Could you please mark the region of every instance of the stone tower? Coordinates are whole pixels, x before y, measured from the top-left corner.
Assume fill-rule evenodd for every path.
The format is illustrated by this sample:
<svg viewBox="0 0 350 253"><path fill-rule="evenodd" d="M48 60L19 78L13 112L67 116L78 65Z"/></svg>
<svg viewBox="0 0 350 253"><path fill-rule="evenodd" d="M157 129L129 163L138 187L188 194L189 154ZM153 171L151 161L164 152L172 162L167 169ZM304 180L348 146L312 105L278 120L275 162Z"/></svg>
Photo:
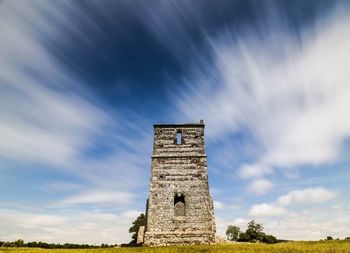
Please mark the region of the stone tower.
<svg viewBox="0 0 350 253"><path fill-rule="evenodd" d="M150 191L146 211L147 222L145 230L144 243L146 245L197 244L206 244L215 242L215 235L216 231L213 207L213 202L209 192L207 164L207 159L205 151L204 136L204 124L201 119L200 123L180 124L158 124L154 125L154 137Z"/></svg>

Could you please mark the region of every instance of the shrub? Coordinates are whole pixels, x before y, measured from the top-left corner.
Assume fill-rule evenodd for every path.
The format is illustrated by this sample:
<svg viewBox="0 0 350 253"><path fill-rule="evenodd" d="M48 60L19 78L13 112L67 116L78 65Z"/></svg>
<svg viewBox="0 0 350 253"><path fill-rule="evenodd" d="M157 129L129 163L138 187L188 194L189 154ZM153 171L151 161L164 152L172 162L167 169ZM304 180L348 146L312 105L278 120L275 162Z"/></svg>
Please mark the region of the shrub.
<svg viewBox="0 0 350 253"><path fill-rule="evenodd" d="M251 238L250 237L247 233L240 233L238 240L240 242L249 242Z"/></svg>
<svg viewBox="0 0 350 253"><path fill-rule="evenodd" d="M265 234L262 239L262 242L270 244L276 243L278 242L277 238L272 235L267 235Z"/></svg>

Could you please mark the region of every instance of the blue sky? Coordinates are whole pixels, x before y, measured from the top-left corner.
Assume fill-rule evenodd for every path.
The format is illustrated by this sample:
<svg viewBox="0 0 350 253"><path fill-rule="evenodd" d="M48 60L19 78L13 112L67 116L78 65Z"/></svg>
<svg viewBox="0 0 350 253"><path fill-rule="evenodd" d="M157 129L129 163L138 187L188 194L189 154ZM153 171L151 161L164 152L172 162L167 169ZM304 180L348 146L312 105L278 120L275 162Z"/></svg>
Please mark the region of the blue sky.
<svg viewBox="0 0 350 253"><path fill-rule="evenodd" d="M248 220L255 219L264 225L266 231L284 239L320 239L329 235L342 238L350 235L350 191L348 185L350 178L350 59L350 7L347 1L151 1L0 1L0 240L13 240L88 243L120 243L129 241L128 227L140 212L144 212L149 184L153 123L196 122L205 121L210 187L214 202L218 234L223 235L227 225L234 224L244 229Z"/></svg>

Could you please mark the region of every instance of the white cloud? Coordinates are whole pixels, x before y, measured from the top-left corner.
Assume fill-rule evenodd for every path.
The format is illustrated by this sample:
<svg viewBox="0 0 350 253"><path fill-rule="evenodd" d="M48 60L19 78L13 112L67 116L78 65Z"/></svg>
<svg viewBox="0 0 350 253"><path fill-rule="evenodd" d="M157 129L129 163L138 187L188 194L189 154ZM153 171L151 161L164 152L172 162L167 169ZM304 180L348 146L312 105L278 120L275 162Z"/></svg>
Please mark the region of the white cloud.
<svg viewBox="0 0 350 253"><path fill-rule="evenodd" d="M231 219L220 217L222 216L217 216L216 219L216 224L217 234L226 237L225 234L228 225L234 225L240 227L243 231L249 221L248 219L240 218Z"/></svg>
<svg viewBox="0 0 350 253"><path fill-rule="evenodd" d="M132 239L127 232L132 223L141 212L130 210L119 214L102 212L95 213L89 212L80 212L76 210L72 212L50 214L46 214L23 212L18 212L7 210L0 210L0 237L6 241L13 241L20 238L26 241L42 241L56 243L65 243L63 242L96 244L107 243L111 244L128 242Z"/></svg>
<svg viewBox="0 0 350 253"><path fill-rule="evenodd" d="M135 197L134 193L126 192L111 191L101 190L92 190L88 191L82 192L72 196L65 198L54 203L54 206L61 207L76 205L83 204L88 204L92 205L96 204L103 205L103 204L112 206L125 205L129 204Z"/></svg>
<svg viewBox="0 0 350 253"><path fill-rule="evenodd" d="M250 209L249 214L254 217L261 217L274 216L278 216L285 213L286 211L286 209L284 207L272 204L269 204L264 203L256 205L255 205Z"/></svg>
<svg viewBox="0 0 350 253"><path fill-rule="evenodd" d="M66 166L78 157L84 148L97 136L103 132L103 127L111 123L110 117L100 107L82 86L72 73L63 68L49 52L38 41L38 36L34 30L41 26L44 32L53 33L52 29L44 25L39 6L47 10L53 7L43 2L34 2L30 5L7 1L2 4L0 12L0 21L2 25L0 29L2 41L0 47L1 56L0 89L0 140L0 158L26 162L31 162L54 166ZM32 20L26 23L22 20Z"/></svg>
<svg viewBox="0 0 350 253"><path fill-rule="evenodd" d="M243 164L238 170L238 172L237 172L240 177L246 179L263 176L264 175L272 173L273 171L270 167L262 165L257 165L247 164Z"/></svg>
<svg viewBox="0 0 350 253"><path fill-rule="evenodd" d="M214 201L214 207L217 209L224 209L225 205L223 202L219 201Z"/></svg>
<svg viewBox="0 0 350 253"><path fill-rule="evenodd" d="M246 219L241 218L237 218L233 220L232 223L233 224L237 226L242 227L247 225L249 221Z"/></svg>
<svg viewBox="0 0 350 253"><path fill-rule="evenodd" d="M239 205L235 204L230 204L224 203L220 201L215 200L214 203L214 208L218 210L236 210L242 208Z"/></svg>
<svg viewBox="0 0 350 253"><path fill-rule="evenodd" d="M71 182L67 181L52 181L41 186L41 189L44 191L53 192L68 191L77 190L81 189L82 186L76 183Z"/></svg>
<svg viewBox="0 0 350 253"><path fill-rule="evenodd" d="M324 239L329 235L335 238L344 238L348 236L348 229L350 226L350 219L348 214L350 210L349 205L341 201L339 205L332 205L321 207L311 207L307 209L303 209L302 211L289 211L278 217L265 217L260 220L264 225L266 233L272 234L280 238L294 240L315 240Z"/></svg>
<svg viewBox="0 0 350 253"><path fill-rule="evenodd" d="M265 194L270 191L273 187L274 186L272 182L266 179L256 179L250 183L248 187L248 191L249 191L256 194L261 195Z"/></svg>
<svg viewBox="0 0 350 253"><path fill-rule="evenodd" d="M315 22L315 26L310 26L297 35L284 25L283 17L272 17L269 26L258 27L258 33L253 29L247 31L244 35L226 32L221 38L210 38L214 63L201 62L200 66L205 66L204 70L194 68L190 75L183 78L187 87L186 91L183 87L176 102L180 112L190 120L200 117L206 120L207 137L216 140L229 137L243 132L254 140L253 145L259 146L261 151L254 161L243 166L239 174L245 178L265 175L271 171L265 167L289 167L309 164L316 165L334 161L338 158L344 140L350 136L350 115L348 111L350 104L350 74L349 70L350 48L350 35L347 31L350 25L350 17L338 8L331 16Z"/></svg>
<svg viewBox="0 0 350 253"><path fill-rule="evenodd" d="M270 191L273 187L273 183L270 181L266 179L256 179L250 183L248 187L248 191L249 191L256 194L261 195L265 194Z"/></svg>
<svg viewBox="0 0 350 253"><path fill-rule="evenodd" d="M255 205L252 206L249 212L250 215L254 217L262 217L275 216L279 216L287 211L286 207L289 206L293 207L299 205L313 205L327 201L334 198L337 194L336 193L321 187L317 187L313 188L308 188L299 190L289 191L286 195L280 196L276 202L271 204L264 203Z"/></svg>
<svg viewBox="0 0 350 253"><path fill-rule="evenodd" d="M250 34L246 37L210 39L212 43L215 66L204 73L194 70L192 77L187 80L191 87L187 90L182 87L184 96L177 101L181 112L191 120L202 118L206 120L208 136L213 139L230 136L241 131L248 131L256 143L263 151L252 164L242 165L239 175L243 178L258 178L273 172L272 167L286 167L304 164L319 164L337 159L343 140L350 134L349 91L349 18L340 14L303 33L295 40L286 27L278 27L274 30L258 33L267 35L262 39ZM143 174L139 153L132 154L120 152L100 161L95 161L88 159L80 160L83 149L102 133L104 124L110 125L111 119L95 101L79 86L80 82L70 73L57 64L41 45L31 30L31 26L40 26L43 34L51 34L55 32L37 11L38 3L49 15L69 24L69 20L61 16L61 12L44 1L27 4L11 1L7 1L0 6L1 40L0 49L0 158L27 162L42 163L63 168L72 163L71 171L78 170L77 176L84 176L102 188L98 191L85 191L62 200L61 205L103 205L111 203L125 204L134 198L132 194L119 188L135 187ZM69 240L81 243L127 241L127 230L135 210L118 215L109 213L79 213L63 215L0 212L0 237L6 240L22 239L61 242ZM316 238L321 233L338 230L343 234L350 225L346 215L326 210L324 214L336 216L328 222L327 218L318 219L311 213L287 214L285 219L275 226L271 233L279 232L280 237L295 239L296 233L301 239ZM305 199L290 191L283 201L289 205L306 203ZM276 214L284 208L276 204L260 204L260 214L271 212ZM29 66L41 76L40 83L21 67ZM122 134L112 137L129 147L132 142ZM173 15L167 15L173 10L166 4L165 12L170 24L178 19ZM155 32L159 34L159 26L167 27L153 14ZM145 141L138 141L136 150L144 148ZM228 206L224 202L215 202L219 209ZM126 128L135 130L123 119L119 118ZM109 190L116 184L119 189ZM69 30L76 26L66 25ZM317 209L311 209L316 213L322 211ZM148 136L142 136L142 140L147 140ZM85 36L76 31L77 36ZM176 14L183 14L180 9Z"/></svg>
<svg viewBox="0 0 350 253"><path fill-rule="evenodd" d="M0 140L0 170L15 167L24 163L26 168L46 166L51 169L62 170L82 179L84 183L88 180L100 188L110 189L117 187L117 191L134 186L138 186L140 181L145 179L145 159L151 148L150 144L152 139L142 126L146 120L130 110L126 116L120 111L106 110L105 104L87 89L85 83L74 73L61 64L58 57L50 52L41 40L43 33L52 39L62 35L55 27L53 20L65 24L67 29L76 29L70 25L65 10L66 4L54 5L45 1L36 0L29 3L21 3L14 1L6 1L1 4L0 15L0 32L1 36L0 53ZM108 154L96 158L94 154L105 149L104 144L108 145ZM75 36L84 36L79 31L75 31ZM50 12L50 20L46 19ZM123 172L123 177L118 176Z"/></svg>
<svg viewBox="0 0 350 253"><path fill-rule="evenodd" d="M76 29L66 16L65 8L69 8L65 3L57 5L42 0L29 2L7 1L1 3L0 14L1 32L0 55L0 174L5 170L14 171L20 168L45 170L41 176L35 179L35 196L29 194L22 203L30 202L34 207L30 209L15 199L16 204L1 202L1 206L11 208L18 211L0 211L0 237L5 240L14 240L18 239L54 242L103 243L129 242L128 229L136 213L132 210L121 214L82 212L81 209L90 210L100 208L131 208L136 197L133 192L145 187L147 183L145 164L149 164L149 155L151 138L143 126L146 120L130 110L126 116L119 111L106 110L105 104L89 91L77 74L73 73L59 62L60 58L48 51L43 36L54 38L61 35L54 25L56 21L67 29ZM39 198L41 206L60 207L56 214L51 208L47 213L36 207ZM57 175L57 180L69 180L69 182L47 182ZM24 189L15 187L10 190L20 195ZM103 154L104 148L101 144L111 144L108 148L108 154ZM81 31L75 30L75 36L85 36ZM42 203L42 199L48 199L53 204ZM67 197L54 201L61 195ZM86 36L85 43L92 41ZM47 196L47 191L55 193ZM73 208L80 208L71 213ZM34 211L35 213L18 210ZM56 170L54 173L46 170Z"/></svg>
<svg viewBox="0 0 350 253"><path fill-rule="evenodd" d="M321 187L316 187L318 188L309 188L300 190L290 191L289 193L278 198L277 203L280 205L286 206L300 204L314 204L324 202L334 198L336 195L336 193Z"/></svg>
<svg viewBox="0 0 350 253"><path fill-rule="evenodd" d="M256 205L256 212L262 215L254 215L253 218L260 224L264 225L264 232L275 236L280 239L299 240L316 240L323 239L330 235L336 238L344 238L348 236L350 224L350 216L349 218L350 207L344 199L341 199L338 204L323 206L310 206L301 210L289 210L283 207L279 207L275 204L264 203L260 205ZM250 219L245 217L233 219L219 217L216 218L218 234L224 236L228 225L235 225L240 227L244 231ZM270 215L272 212L276 212L274 216ZM266 213L262 211L266 209Z"/></svg>

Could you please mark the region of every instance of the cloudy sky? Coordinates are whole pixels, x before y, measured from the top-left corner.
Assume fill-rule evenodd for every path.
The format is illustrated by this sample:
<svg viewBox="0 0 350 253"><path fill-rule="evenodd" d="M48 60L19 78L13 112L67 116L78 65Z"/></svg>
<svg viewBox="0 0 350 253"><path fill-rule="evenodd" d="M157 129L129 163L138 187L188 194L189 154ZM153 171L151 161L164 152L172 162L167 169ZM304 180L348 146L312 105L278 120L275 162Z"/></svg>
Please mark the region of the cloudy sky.
<svg viewBox="0 0 350 253"><path fill-rule="evenodd" d="M87 243L93 244L129 242L129 225L145 207L149 184L153 123L194 122L205 121L210 187L214 202L218 234L223 235L228 224L239 225L243 230L248 220L255 219L264 225L266 231L284 239L318 239L330 236L343 238L350 235L350 77L350 5L348 1L259 1L189 1L185 0L111 1L39 1L1 0L0 5L0 241L11 240Z"/></svg>

